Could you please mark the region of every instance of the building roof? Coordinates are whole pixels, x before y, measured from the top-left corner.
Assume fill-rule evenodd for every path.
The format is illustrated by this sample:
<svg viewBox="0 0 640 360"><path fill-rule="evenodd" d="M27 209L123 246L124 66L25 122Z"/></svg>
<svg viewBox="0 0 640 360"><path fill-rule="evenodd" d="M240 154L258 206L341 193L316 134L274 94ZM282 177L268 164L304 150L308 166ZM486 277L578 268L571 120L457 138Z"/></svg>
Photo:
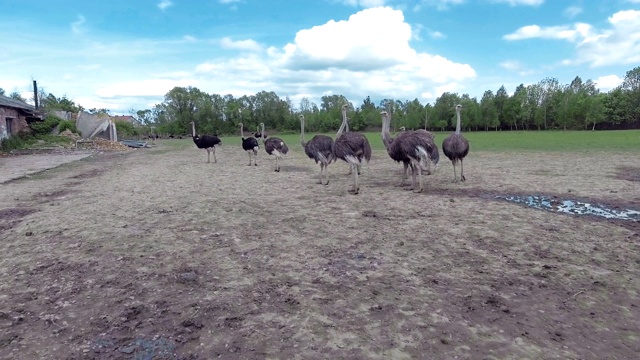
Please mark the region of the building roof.
<svg viewBox="0 0 640 360"><path fill-rule="evenodd" d="M33 112L37 111L37 109L33 106L26 103L22 101L18 100L8 97L0 95L0 106L15 108L26 110Z"/></svg>

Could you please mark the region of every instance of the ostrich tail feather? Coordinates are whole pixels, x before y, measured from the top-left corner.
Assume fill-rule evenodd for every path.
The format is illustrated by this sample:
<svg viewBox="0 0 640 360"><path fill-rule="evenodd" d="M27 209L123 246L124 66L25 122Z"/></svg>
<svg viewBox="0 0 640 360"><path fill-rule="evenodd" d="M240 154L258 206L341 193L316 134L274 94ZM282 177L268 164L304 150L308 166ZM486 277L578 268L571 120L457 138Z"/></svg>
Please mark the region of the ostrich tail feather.
<svg viewBox="0 0 640 360"><path fill-rule="evenodd" d="M345 158L345 159L349 164L354 165L360 165L360 162L357 157L356 157L352 155L347 155Z"/></svg>

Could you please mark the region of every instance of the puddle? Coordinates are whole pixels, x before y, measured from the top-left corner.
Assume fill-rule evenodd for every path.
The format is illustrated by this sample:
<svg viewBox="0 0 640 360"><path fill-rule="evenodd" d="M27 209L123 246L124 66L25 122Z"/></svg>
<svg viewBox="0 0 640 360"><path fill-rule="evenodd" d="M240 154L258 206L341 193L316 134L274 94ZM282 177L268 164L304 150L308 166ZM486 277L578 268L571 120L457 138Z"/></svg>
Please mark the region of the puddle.
<svg viewBox="0 0 640 360"><path fill-rule="evenodd" d="M620 211L611 209L600 205L581 202L573 200L565 200L557 199L545 196L522 196L514 195L508 196L500 195L495 198L503 199L508 201L526 205L534 208L557 212L579 215L593 215L603 217L608 219L631 220L640 220L640 211L632 210L629 209Z"/></svg>

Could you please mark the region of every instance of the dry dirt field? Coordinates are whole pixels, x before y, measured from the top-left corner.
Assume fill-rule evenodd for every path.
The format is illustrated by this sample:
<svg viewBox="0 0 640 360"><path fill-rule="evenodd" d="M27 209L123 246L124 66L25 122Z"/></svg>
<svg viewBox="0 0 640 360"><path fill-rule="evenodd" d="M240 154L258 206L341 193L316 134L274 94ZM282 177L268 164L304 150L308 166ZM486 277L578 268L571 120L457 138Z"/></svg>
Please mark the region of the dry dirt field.
<svg viewBox="0 0 640 360"><path fill-rule="evenodd" d="M551 213L496 199L496 195L537 194L596 201L618 208L640 209L640 156L611 153L497 153L472 151L466 161L466 182L454 184L451 164L443 159L437 173L427 178L427 192L418 194L398 188L402 166L391 161L385 152L375 151L372 162L362 170L360 195L348 194L350 180L346 163L331 164L329 186L316 184L319 169L295 143L279 174L273 171L274 161L261 150L258 167L248 166L248 158L238 143L225 142L217 153L218 163L206 164L206 152L186 140L160 140L155 148L99 154L37 175L0 185L0 359L582 359L636 359L640 350L640 222Z"/></svg>

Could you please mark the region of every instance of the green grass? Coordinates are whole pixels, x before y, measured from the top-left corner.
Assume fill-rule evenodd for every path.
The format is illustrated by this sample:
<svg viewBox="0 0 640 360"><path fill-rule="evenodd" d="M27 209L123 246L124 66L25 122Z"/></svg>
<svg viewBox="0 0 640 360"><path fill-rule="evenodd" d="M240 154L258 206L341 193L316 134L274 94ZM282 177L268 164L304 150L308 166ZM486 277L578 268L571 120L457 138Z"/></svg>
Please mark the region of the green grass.
<svg viewBox="0 0 640 360"><path fill-rule="evenodd" d="M574 152L589 151L631 151L640 152L640 130L626 130L622 131L514 131L464 132L463 135L469 140L472 151L570 151ZM291 148L300 148L299 134L281 134L276 136L282 139ZM380 150L384 149L379 133L370 132L365 134L374 150ZM240 136L226 136L221 138L225 146L241 145ZM436 132L436 144L441 148L442 142L451 132ZM307 133L304 138L309 141L316 133ZM325 135L335 137L335 133Z"/></svg>

